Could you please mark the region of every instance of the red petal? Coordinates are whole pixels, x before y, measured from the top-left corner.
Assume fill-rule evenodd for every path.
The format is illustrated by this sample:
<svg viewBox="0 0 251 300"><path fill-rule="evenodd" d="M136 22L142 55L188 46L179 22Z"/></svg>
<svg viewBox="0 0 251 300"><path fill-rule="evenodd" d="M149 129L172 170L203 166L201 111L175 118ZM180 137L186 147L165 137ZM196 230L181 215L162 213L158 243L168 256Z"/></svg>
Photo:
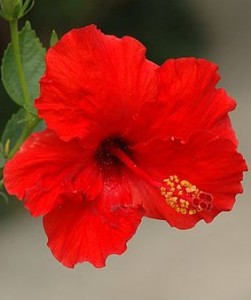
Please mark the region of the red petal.
<svg viewBox="0 0 251 300"><path fill-rule="evenodd" d="M61 141L52 131L48 130L31 135L21 148L19 152L6 164L4 171L4 183L6 188L9 193L16 196L20 199L24 199L25 205L32 215L37 216L48 212L60 204L60 195L66 192L84 191L93 198L99 193L102 188L102 179L89 153L82 148L77 141L65 142Z"/></svg>
<svg viewBox="0 0 251 300"><path fill-rule="evenodd" d="M236 139L229 120L227 113L235 108L235 101L227 95L223 89L215 89L216 84L220 78L217 72L217 66L203 59L186 58L172 59L168 60L158 69L159 81L159 92L158 99L166 104L165 112L163 112L163 121L161 124L161 131L163 135L175 136L185 139L195 130L210 130L223 137L228 138L236 143Z"/></svg>
<svg viewBox="0 0 251 300"><path fill-rule="evenodd" d="M160 182L164 179L172 175L176 175L182 180L186 180L197 186L202 191L212 194L213 198L213 209L192 215L183 215L177 212L169 206L161 195L159 190L152 187L145 183L141 183L141 190L144 189L145 193L137 198L137 202L142 203L147 215L151 217L165 219L172 225L181 229L185 229L193 227L199 220L203 219L207 222L211 222L216 215L222 211L227 211L231 209L235 201L235 195L242 192L241 180L243 179L243 171L247 170L245 162L243 158L236 150L236 146L230 141L226 139L220 138L209 132L198 132L190 137L188 141L184 142L177 140L166 140L156 139L147 144L134 146L135 159L140 166L144 166L144 170L154 178Z"/></svg>
<svg viewBox="0 0 251 300"><path fill-rule="evenodd" d="M40 117L44 118L48 126L57 132L62 139L68 140L74 137L84 137L91 127L93 136L99 135L100 140L121 131L125 133L133 120L137 117L142 105L148 101L154 101L156 93L156 65L145 59L145 48L136 40L130 37L117 38L113 36L103 34L92 25L81 29L76 29L69 32L52 48L48 51L46 59L46 73L41 82L41 96L35 101Z"/></svg>
<svg viewBox="0 0 251 300"><path fill-rule="evenodd" d="M111 254L122 254L126 249L126 243L134 234L141 220L142 214L142 210L138 207L133 207L127 204L131 202L130 193L124 185L120 185L117 180L115 181L108 179L105 184L103 194L96 201L90 202L86 202L82 204L66 200L62 207L56 209L44 217L44 227L48 237L48 245L56 258L67 267L74 267L74 265L81 262L88 261L99 268L104 266L107 256Z"/></svg>

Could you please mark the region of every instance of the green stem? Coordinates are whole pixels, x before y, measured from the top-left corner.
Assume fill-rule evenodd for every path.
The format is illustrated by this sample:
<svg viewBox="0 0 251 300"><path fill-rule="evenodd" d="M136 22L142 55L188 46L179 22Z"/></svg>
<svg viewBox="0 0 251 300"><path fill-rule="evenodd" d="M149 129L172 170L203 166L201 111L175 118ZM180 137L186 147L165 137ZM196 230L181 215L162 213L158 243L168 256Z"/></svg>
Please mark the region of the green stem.
<svg viewBox="0 0 251 300"><path fill-rule="evenodd" d="M30 97L26 82L22 63L20 49L18 31L18 23L17 19L9 22L10 26L11 38L13 47L16 66L16 68L20 84L23 97L23 101L24 107L26 106L28 107L30 103ZM9 159L13 157L13 156L18 150L23 143L32 132L37 124L39 120L38 118L29 112L30 111L25 110L25 126L22 133L17 141L15 145L8 155L7 158Z"/></svg>
<svg viewBox="0 0 251 300"><path fill-rule="evenodd" d="M18 75L22 92L23 95L24 105L28 106L30 102L30 98L28 89L27 87L22 65L20 49L18 33L18 21L16 20L12 20L14 21L10 21L10 27L11 37L14 53L15 61Z"/></svg>

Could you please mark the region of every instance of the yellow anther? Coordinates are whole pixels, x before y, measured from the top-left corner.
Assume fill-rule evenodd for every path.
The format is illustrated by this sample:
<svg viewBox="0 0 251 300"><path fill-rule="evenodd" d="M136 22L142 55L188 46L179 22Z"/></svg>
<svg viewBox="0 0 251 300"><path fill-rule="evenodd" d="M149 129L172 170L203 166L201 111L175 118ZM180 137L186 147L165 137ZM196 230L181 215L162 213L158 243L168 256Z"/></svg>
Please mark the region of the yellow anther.
<svg viewBox="0 0 251 300"><path fill-rule="evenodd" d="M183 214L193 215L203 210L209 210L211 209L213 197L211 195L199 190L195 185L186 180L179 180L178 175L172 175L168 178L162 181L166 184L160 188L160 192L169 206L173 208L177 212Z"/></svg>
<svg viewBox="0 0 251 300"><path fill-rule="evenodd" d="M181 208L180 211L181 214L186 214L187 213L187 209L185 208Z"/></svg>
<svg viewBox="0 0 251 300"><path fill-rule="evenodd" d="M179 183L183 186L189 186L189 182L187 180L183 180Z"/></svg>

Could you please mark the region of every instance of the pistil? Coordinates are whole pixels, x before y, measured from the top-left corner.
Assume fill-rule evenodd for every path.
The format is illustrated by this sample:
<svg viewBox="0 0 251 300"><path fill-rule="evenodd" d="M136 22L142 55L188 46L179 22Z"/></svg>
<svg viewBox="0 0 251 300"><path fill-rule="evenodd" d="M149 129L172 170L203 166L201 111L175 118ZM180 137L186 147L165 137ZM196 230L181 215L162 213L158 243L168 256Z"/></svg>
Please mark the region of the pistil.
<svg viewBox="0 0 251 300"><path fill-rule="evenodd" d="M160 182L153 179L134 162L125 151L118 147L114 144L110 144L106 150L110 153L109 154L115 157L126 166L135 174L153 186L158 189L168 205L172 208L178 213L185 215L193 215L198 213L202 211L209 211L212 207L213 197L212 195L201 190L198 187L187 180L184 179L180 180L177 175L172 175Z"/></svg>
<svg viewBox="0 0 251 300"><path fill-rule="evenodd" d="M119 148L112 146L109 150L110 153L116 157L129 168L132 172L148 182L152 185L158 188L162 187L161 186L157 181L155 181L146 173L135 163L134 163L124 151Z"/></svg>

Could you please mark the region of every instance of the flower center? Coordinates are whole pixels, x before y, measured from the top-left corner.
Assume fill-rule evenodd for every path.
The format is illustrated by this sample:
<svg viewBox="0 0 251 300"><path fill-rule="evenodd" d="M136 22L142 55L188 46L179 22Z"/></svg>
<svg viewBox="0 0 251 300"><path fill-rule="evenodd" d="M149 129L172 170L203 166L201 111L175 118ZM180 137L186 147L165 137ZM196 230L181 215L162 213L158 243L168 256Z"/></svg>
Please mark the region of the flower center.
<svg viewBox="0 0 251 300"><path fill-rule="evenodd" d="M101 143L101 145L97 152L97 159L102 166L115 165L122 163L130 169L135 174L159 190L161 195L163 196L167 204L177 212L184 215L186 214L193 215L202 211L208 211L212 209L213 196L210 194L200 190L199 188L190 182L184 179L180 180L177 175L172 175L165 179L164 179L162 183L153 179L136 164L131 159L129 155L129 149L126 143L120 139L116 138L108 139Z"/></svg>
<svg viewBox="0 0 251 300"><path fill-rule="evenodd" d="M101 166L106 166L117 165L120 163L120 159L115 155L113 153L111 150L115 148L115 149L119 149L123 152L128 153L128 150L127 143L121 139L116 137L114 138L109 138L103 141L98 149L96 153L96 159Z"/></svg>
<svg viewBox="0 0 251 300"><path fill-rule="evenodd" d="M174 209L177 213L193 215L203 210L211 210L212 206L212 202L213 198L211 194L201 191L193 184L186 180L181 180L175 175L174 175L164 180L165 186L161 186L160 190L162 195L165 199L168 205Z"/></svg>

